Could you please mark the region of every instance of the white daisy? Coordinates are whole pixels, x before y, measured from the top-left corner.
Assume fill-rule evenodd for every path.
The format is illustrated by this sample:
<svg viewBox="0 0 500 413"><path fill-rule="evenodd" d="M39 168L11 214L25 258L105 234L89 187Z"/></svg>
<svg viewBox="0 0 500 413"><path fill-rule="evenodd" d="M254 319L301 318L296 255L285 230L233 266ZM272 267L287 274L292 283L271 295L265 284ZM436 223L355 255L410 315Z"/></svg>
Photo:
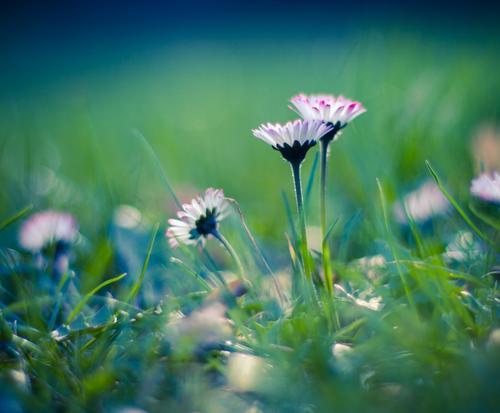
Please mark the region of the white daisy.
<svg viewBox="0 0 500 413"><path fill-rule="evenodd" d="M329 141L338 135L337 132L348 124L352 120L367 111L360 102L354 101L347 99L342 96L335 97L330 95L309 95L299 94L290 100L293 106L288 106L293 110L297 112L304 120L320 120L332 126L332 131L323 138Z"/></svg>
<svg viewBox="0 0 500 413"><path fill-rule="evenodd" d="M407 219L405 209L415 222L420 224L425 222L435 216L442 215L446 213L450 208L450 204L437 185L432 181L425 181L419 188L405 196L403 203L396 203L393 209L394 215L397 221L403 224L407 224Z"/></svg>
<svg viewBox="0 0 500 413"><path fill-rule="evenodd" d="M493 172L493 174L491 175L485 173L480 175L480 176L472 181L470 190L472 195L482 200L487 202L500 203L500 174L497 172Z"/></svg>
<svg viewBox="0 0 500 413"><path fill-rule="evenodd" d="M27 250L35 253L40 251L45 247L53 243L65 243L70 244L75 240L78 234L78 224L72 214L50 210L41 212L36 213L23 223L20 230L19 239L20 245Z"/></svg>
<svg viewBox="0 0 500 413"><path fill-rule="evenodd" d="M187 244L196 244L203 241L210 236L217 234L217 229L220 222L227 214L228 203L225 199L223 189L218 189L208 188L205 192L204 196L198 196L189 203L182 205L182 210L177 213L178 219L170 219L168 222L170 226L166 233L171 247L177 247L180 242Z"/></svg>
<svg viewBox="0 0 500 413"><path fill-rule="evenodd" d="M332 126L326 124L320 121L316 120L311 121L298 119L292 122L288 122L284 125L267 123L268 124L262 124L259 128L252 130L254 136L269 144L276 150L278 150L287 161L300 164L304 159L308 150L317 143L317 141L332 129Z"/></svg>

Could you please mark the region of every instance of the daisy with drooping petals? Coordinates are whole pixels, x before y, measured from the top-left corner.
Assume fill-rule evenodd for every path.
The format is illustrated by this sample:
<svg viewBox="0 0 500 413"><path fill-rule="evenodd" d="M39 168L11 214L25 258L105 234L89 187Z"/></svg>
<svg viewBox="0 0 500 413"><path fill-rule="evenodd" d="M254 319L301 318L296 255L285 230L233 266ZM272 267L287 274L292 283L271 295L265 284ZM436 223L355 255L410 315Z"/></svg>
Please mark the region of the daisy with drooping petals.
<svg viewBox="0 0 500 413"><path fill-rule="evenodd" d="M317 141L330 131L332 127L320 121L306 121L298 119L292 122L288 122L284 125L267 123L268 124L262 124L259 128L252 130L254 136L271 145L274 149L279 151L283 157L292 164L296 163L300 164L304 160L306 155L310 148L316 145Z"/></svg>
<svg viewBox="0 0 500 413"><path fill-rule="evenodd" d="M257 129L252 130L254 136L271 145L274 149L279 151L285 160L289 162L291 166L294 183L297 207L300 221L301 233L301 245L304 270L307 277L311 277L310 261L307 243L307 235L300 172L301 165L309 149L315 145L325 134L329 133L332 127L321 121L315 120L301 120L299 119L284 125L267 123L262 125Z"/></svg>
<svg viewBox="0 0 500 413"><path fill-rule="evenodd" d="M330 142L337 139L340 135L340 130L344 128L352 120L367 111L360 102L350 100L342 96L335 97L331 95L312 95L298 94L290 100L292 106L288 107L298 113L303 119L319 121L323 122L331 127L330 131L320 138L320 151L321 155L320 170L320 217L323 239L325 239L328 224L326 214L326 185L328 146ZM323 272L327 289L333 294L333 285L332 272L330 266L330 254L327 242L323 242L322 249Z"/></svg>
<svg viewBox="0 0 500 413"><path fill-rule="evenodd" d="M484 201L489 202L500 204L500 174L495 172L491 175L484 173L477 178L472 180L470 191L472 195Z"/></svg>
<svg viewBox="0 0 500 413"><path fill-rule="evenodd" d="M202 243L210 236L217 236L218 232L218 225L226 215L227 211L228 203L225 199L223 189L218 189L208 188L205 192L204 196L198 196L189 203L182 205L182 210L177 213L178 219L171 219L167 222L170 224L166 234L169 239L169 243L171 247L177 247L180 242L188 245L193 244Z"/></svg>
<svg viewBox="0 0 500 413"><path fill-rule="evenodd" d="M20 229L19 238L20 245L25 249L34 253L40 252L44 248L54 243L60 243L69 244L75 241L78 234L78 224L72 214L50 210L45 211L33 214L29 219L24 222Z"/></svg>

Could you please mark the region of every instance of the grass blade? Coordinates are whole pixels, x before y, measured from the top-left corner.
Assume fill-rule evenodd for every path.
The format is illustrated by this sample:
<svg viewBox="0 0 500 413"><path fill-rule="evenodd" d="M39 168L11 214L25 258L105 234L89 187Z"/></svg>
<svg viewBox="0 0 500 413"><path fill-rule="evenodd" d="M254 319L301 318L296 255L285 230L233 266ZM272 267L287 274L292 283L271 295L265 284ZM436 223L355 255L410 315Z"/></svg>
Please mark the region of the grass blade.
<svg viewBox="0 0 500 413"><path fill-rule="evenodd" d="M4 229L13 223L21 218L34 208L33 204L30 204L13 215L0 223L0 231Z"/></svg>
<svg viewBox="0 0 500 413"><path fill-rule="evenodd" d="M120 280L126 276L126 272L117 276L107 280L103 282L96 287L84 296L76 306L70 314L67 319L65 325L69 325L80 312L84 306L93 295L103 288Z"/></svg>
<svg viewBox="0 0 500 413"><path fill-rule="evenodd" d="M153 249L156 238L159 228L159 223L156 223L154 227L152 235L149 243L147 252L141 271L140 275L135 283L132 288L125 301L128 303L136 296L139 291L145 276Z"/></svg>
<svg viewBox="0 0 500 413"><path fill-rule="evenodd" d="M304 199L306 206L309 204L310 196L312 189L317 168L318 164L319 157L319 153L317 151L315 155L315 156L308 179Z"/></svg>
<svg viewBox="0 0 500 413"><path fill-rule="evenodd" d="M392 233L390 229L385 198L382 186L380 180L376 178L380 199L385 227L389 244L391 249L392 254L396 263L397 270L400 277L408 300L411 306L415 308L415 304L407 283L406 278L402 271L400 263L394 242Z"/></svg>
<svg viewBox="0 0 500 413"><path fill-rule="evenodd" d="M283 190L281 193L284 204L288 222L291 234L291 239L295 245L296 241L297 243L297 234L295 226L295 222L293 216L292 210L290 204L290 203L286 194Z"/></svg>
<svg viewBox="0 0 500 413"><path fill-rule="evenodd" d="M143 134L139 130L134 130L133 133L140 141L146 149L147 152L153 161L156 168L159 172L163 182L168 192L172 197L176 204L179 209L183 208L182 207L181 203L168 179L164 169L161 164L154 150Z"/></svg>
<svg viewBox="0 0 500 413"><path fill-rule="evenodd" d="M429 161L426 159L425 163L428 170L443 194L445 196L469 227L482 239L487 242L491 242L489 240L479 229L472 221L465 212L460 206L457 202L446 189L443 184L436 172L432 167Z"/></svg>

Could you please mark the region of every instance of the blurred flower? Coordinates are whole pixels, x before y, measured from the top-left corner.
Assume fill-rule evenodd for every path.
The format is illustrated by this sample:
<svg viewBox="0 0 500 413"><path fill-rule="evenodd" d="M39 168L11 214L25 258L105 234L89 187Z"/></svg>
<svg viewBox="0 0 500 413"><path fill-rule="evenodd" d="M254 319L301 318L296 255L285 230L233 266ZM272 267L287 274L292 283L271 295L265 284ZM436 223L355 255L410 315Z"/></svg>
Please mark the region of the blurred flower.
<svg viewBox="0 0 500 413"><path fill-rule="evenodd" d="M228 385L233 389L241 392L256 390L264 375L265 375L266 365L264 358L248 354L238 353L234 353L229 356L227 374Z"/></svg>
<svg viewBox="0 0 500 413"><path fill-rule="evenodd" d="M476 171L492 172L496 170L500 170L500 130L499 130L492 126L487 125L480 128L477 132L473 140L473 151L476 163Z"/></svg>
<svg viewBox="0 0 500 413"><path fill-rule="evenodd" d="M353 350L351 346L344 344L340 343L336 343L332 346L331 350L337 366L341 371L345 372L349 372L352 366L350 356Z"/></svg>
<svg viewBox="0 0 500 413"><path fill-rule="evenodd" d="M23 391L28 391L30 388L30 383L29 376L21 369L12 369L14 370L10 370L10 376L11 380L15 383L18 388Z"/></svg>
<svg viewBox="0 0 500 413"><path fill-rule="evenodd" d="M299 119L292 122L288 122L284 125L267 123L262 125L257 129L252 130L254 136L271 145L274 149L279 151L284 159L293 164L300 164L304 159L309 149L315 145L320 138L330 131L333 127L325 125L322 121L306 121Z"/></svg>
<svg viewBox="0 0 500 413"><path fill-rule="evenodd" d="M114 409L113 413L148 413L148 412L142 409L135 407L122 407L115 410Z"/></svg>
<svg viewBox="0 0 500 413"><path fill-rule="evenodd" d="M350 301L356 305L373 311L380 311L383 306L383 300L381 296L372 296L373 292L371 289L367 289L356 294L358 296L349 293L344 287L339 284L334 285L336 291L344 296Z"/></svg>
<svg viewBox="0 0 500 413"><path fill-rule="evenodd" d="M204 196L198 196L189 203L182 205L182 210L177 213L178 219L170 219L168 222L170 226L166 233L171 247L177 247L180 242L187 244L196 244L203 241L210 236L217 234L218 225L227 214L228 203L225 199L223 189L218 189L208 188L205 192Z"/></svg>
<svg viewBox="0 0 500 413"><path fill-rule="evenodd" d="M353 350L352 349L351 346L345 344L339 343L335 343L332 347L332 353L334 357L339 358L344 357L349 353Z"/></svg>
<svg viewBox="0 0 500 413"><path fill-rule="evenodd" d="M212 302L186 316L180 314L169 322L168 326L172 334L172 338L176 342L182 341L194 345L194 347L222 343L231 337L232 330L230 321L225 315L227 307L219 302Z"/></svg>
<svg viewBox="0 0 500 413"><path fill-rule="evenodd" d="M431 181L426 181L416 190L405 196L403 204L399 202L394 205L393 212L397 221L402 224L406 224L407 220L406 211L416 223L423 223L435 216L444 214L450 209L450 204L446 197L444 196L437 185Z"/></svg>
<svg viewBox="0 0 500 413"><path fill-rule="evenodd" d="M115 224L120 227L128 229L132 229L138 227L141 223L142 219L142 215L140 211L136 208L132 206L128 205L120 205L113 211L113 220Z"/></svg>
<svg viewBox="0 0 500 413"><path fill-rule="evenodd" d="M500 203L500 174L495 172L491 175L484 173L477 178L472 180L470 191L471 191L472 195L482 200L487 202Z"/></svg>
<svg viewBox="0 0 500 413"><path fill-rule="evenodd" d="M500 348L500 328L496 328L490 333L487 344L489 348L496 349Z"/></svg>
<svg viewBox="0 0 500 413"><path fill-rule="evenodd" d="M451 242L446 246L446 251L443 255L445 260L452 261L465 261L469 259L476 259L480 257L481 253L481 249L480 244L476 241L474 236L471 232L467 231L459 231L455 236Z"/></svg>
<svg viewBox="0 0 500 413"><path fill-rule="evenodd" d="M34 253L41 251L45 247L53 243L60 243L69 244L75 241L78 234L78 224L72 214L50 210L33 214L28 220L23 223L20 231L19 238L20 245L24 248Z"/></svg>
<svg viewBox="0 0 500 413"><path fill-rule="evenodd" d="M335 97L331 95L309 95L299 94L291 99L292 106L289 108L295 111L305 120L320 120L332 126L331 133L326 134L323 139L329 141L339 136L337 132L348 124L352 120L367 111L360 102L352 101L341 96Z"/></svg>
<svg viewBox="0 0 500 413"><path fill-rule="evenodd" d="M368 256L357 259L352 263L361 271L366 274L366 275L371 281L375 281L379 279L381 270L386 266L386 258L382 255L376 255L372 256Z"/></svg>

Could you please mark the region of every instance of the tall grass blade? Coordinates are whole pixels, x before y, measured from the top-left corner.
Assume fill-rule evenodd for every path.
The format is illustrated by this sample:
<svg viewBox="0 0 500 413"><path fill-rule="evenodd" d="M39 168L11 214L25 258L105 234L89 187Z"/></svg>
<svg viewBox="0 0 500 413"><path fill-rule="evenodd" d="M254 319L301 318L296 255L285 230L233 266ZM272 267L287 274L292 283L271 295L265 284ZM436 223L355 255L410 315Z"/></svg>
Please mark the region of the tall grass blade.
<svg viewBox="0 0 500 413"><path fill-rule="evenodd" d="M391 249L392 254L396 263L397 270L404 288L408 301L412 307L415 307L415 304L404 274L401 267L395 245L392 232L391 232L388 218L386 202L385 197L382 186L380 180L376 178L377 185L379 193L383 216L385 229L387 234L388 241Z"/></svg>
<svg viewBox="0 0 500 413"><path fill-rule="evenodd" d="M103 282L96 287L84 296L76 306L70 314L67 319L65 324L68 326L81 311L90 298L103 288L116 282L117 282L126 276L126 272L117 276L107 280Z"/></svg>
<svg viewBox="0 0 500 413"><path fill-rule="evenodd" d="M428 170L443 194L445 196L469 227L482 239L487 242L490 242L488 238L479 229L472 221L458 203L447 190L436 172L432 167L429 161L426 159L425 163Z"/></svg>
<svg viewBox="0 0 500 413"><path fill-rule="evenodd" d="M148 268L150 259L159 228L159 223L156 223L153 229L152 235L149 243L146 256L142 267L141 272L137 280L134 284L127 297L125 301L128 303L133 300L138 293L140 289Z"/></svg>
<svg viewBox="0 0 500 413"><path fill-rule="evenodd" d="M314 180L317 169L319 158L319 154L320 153L316 152L308 179L304 196L304 201L306 206L309 204L310 196L314 182Z"/></svg>
<svg viewBox="0 0 500 413"><path fill-rule="evenodd" d="M0 223L0 231L4 229L13 223L20 219L33 209L33 204L30 204L14 214Z"/></svg>
<svg viewBox="0 0 500 413"><path fill-rule="evenodd" d="M168 179L164 169L154 150L143 134L137 130L133 130L133 134L137 137L142 144L153 161L156 168L159 173L164 185L168 192L172 197L178 208L181 209L182 205Z"/></svg>

